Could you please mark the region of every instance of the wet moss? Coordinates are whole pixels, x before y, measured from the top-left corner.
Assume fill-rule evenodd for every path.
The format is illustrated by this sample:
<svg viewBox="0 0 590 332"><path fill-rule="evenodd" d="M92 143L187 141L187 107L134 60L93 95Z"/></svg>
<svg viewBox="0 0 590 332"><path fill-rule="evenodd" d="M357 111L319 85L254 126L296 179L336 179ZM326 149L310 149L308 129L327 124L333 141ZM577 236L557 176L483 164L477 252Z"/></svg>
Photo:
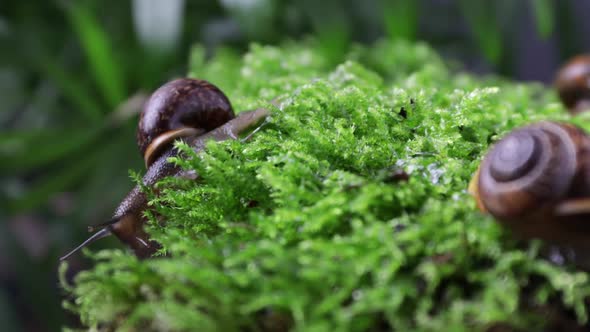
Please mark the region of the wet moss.
<svg viewBox="0 0 590 332"><path fill-rule="evenodd" d="M450 67L425 45L383 41L371 47L353 47L336 68L321 54L321 48L311 43L289 43L279 47L254 45L242 58L225 49L208 62L198 46L192 52L190 76L206 79L223 88L237 111L268 106L273 115L249 142L233 141L210 143L205 152L195 155L184 145L188 158L176 162L201 174L198 182L180 181L161 185L161 195L152 199L150 234L163 245L161 258L139 261L123 249L95 252L96 267L79 274L69 293L75 298L65 306L78 314L85 325L91 328L222 331L243 330L345 331L478 331L509 326L535 332L547 321L547 311L578 324L587 324L587 310L584 303L590 292L589 275L570 266L557 266L544 259L539 243L519 243L489 217L479 213L465 189L487 147L515 127L545 118L586 123L583 119L569 119L553 92L539 85L514 83L497 77L475 77ZM156 213L165 225L154 222Z"/></svg>

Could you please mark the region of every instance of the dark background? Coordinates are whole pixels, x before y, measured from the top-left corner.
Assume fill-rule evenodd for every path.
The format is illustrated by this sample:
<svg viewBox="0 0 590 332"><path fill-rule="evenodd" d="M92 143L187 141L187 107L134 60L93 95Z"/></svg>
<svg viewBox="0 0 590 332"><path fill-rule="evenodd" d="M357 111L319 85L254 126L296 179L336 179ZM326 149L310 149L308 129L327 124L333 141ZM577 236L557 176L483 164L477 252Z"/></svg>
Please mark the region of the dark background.
<svg viewBox="0 0 590 332"><path fill-rule="evenodd" d="M590 44L590 2L585 0L417 0L313 1L309 0L137 1L25 1L10 0L0 2L0 320L3 331L55 331L65 324L75 326L77 320L61 308L62 295L57 278L58 257L86 238L86 226L106 221L118 202L132 185L128 170L143 171L143 163L135 145L137 114L146 95L168 79L186 74L190 48L199 43L212 55L222 46L244 52L250 42L277 44L288 39L317 38L326 46L324 50L336 64L353 42L370 43L380 38L394 38L425 41L451 61L456 62L477 73L495 73L518 80L550 83L558 66L573 55L585 52ZM69 278L90 264L82 255L76 255L70 261ZM93 244L93 248L120 246L113 239Z"/></svg>

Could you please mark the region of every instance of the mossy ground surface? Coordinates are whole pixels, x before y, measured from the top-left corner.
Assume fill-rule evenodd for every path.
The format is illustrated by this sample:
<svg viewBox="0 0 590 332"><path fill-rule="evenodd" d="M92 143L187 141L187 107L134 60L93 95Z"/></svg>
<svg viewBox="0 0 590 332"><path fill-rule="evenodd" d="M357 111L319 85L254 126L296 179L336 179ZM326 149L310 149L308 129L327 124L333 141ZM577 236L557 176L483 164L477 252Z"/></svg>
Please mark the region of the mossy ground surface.
<svg viewBox="0 0 590 332"><path fill-rule="evenodd" d="M93 254L95 267L78 275L73 286L64 286L73 298L65 306L78 314L86 327L99 329L197 331L280 330L286 325L295 331L359 331L378 330L415 331L482 331L501 321L536 332L545 319L540 313L548 304L566 309L581 325L588 321L584 300L590 293L589 275L572 267L555 265L542 258L538 243L519 243L489 217L479 213L465 188L489 145L515 127L546 118L588 124L584 119L570 119L552 92L538 85L518 84L496 78L479 78L452 70L427 46L419 44L381 42L371 47L354 47L340 64L333 64L311 43L294 43L276 47L254 45L244 58L222 50L211 61L205 61L200 47L192 52L190 76L209 80L226 92L237 111L269 106L273 116L250 141L211 142L204 153L188 155L180 164L201 174L198 181L167 181L152 206L166 226L150 223L148 230L169 256L141 261L125 250L106 250ZM410 174L407 182L399 172ZM269 104L277 99L279 107Z"/></svg>

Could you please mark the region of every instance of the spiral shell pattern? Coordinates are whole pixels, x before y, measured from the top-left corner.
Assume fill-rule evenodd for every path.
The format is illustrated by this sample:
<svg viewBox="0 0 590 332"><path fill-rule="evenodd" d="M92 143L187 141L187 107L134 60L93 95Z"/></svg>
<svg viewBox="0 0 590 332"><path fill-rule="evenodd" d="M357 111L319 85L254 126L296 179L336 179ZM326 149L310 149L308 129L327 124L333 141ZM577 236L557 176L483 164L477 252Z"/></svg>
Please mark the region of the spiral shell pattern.
<svg viewBox="0 0 590 332"><path fill-rule="evenodd" d="M148 167L175 138L205 133L222 125L235 117L233 109L228 99L220 89L207 81L187 78L183 78L168 82L155 91L145 105L140 116L137 134L137 142L141 153L145 160Z"/></svg>
<svg viewBox="0 0 590 332"><path fill-rule="evenodd" d="M578 168L577 141L584 137L582 131L572 125L550 122L540 122L514 131L498 142L486 156L480 167L478 183L479 197L486 210L499 219L515 219L533 213L542 206L556 202L568 194Z"/></svg>

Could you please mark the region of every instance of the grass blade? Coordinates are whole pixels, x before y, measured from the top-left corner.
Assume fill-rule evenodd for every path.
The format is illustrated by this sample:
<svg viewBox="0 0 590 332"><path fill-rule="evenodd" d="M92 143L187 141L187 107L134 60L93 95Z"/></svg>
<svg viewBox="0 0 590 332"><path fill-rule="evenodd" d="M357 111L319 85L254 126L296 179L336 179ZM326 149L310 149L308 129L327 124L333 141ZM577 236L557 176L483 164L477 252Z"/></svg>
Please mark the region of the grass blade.
<svg viewBox="0 0 590 332"><path fill-rule="evenodd" d="M419 10L417 1L413 0L399 0L395 1L383 1L383 14L385 29L388 36L392 39L403 39L411 41L416 39L418 27L418 10Z"/></svg>
<svg viewBox="0 0 590 332"><path fill-rule="evenodd" d="M541 37L545 39L549 37L552 33L554 28L554 18L553 14L554 10L552 5L551 0L532 0L531 4L538 33Z"/></svg>
<svg viewBox="0 0 590 332"><path fill-rule="evenodd" d="M80 84L78 79L64 71L62 67L58 65L52 60L48 58L41 58L36 62L41 71L53 81L58 86L60 90L67 99L71 103L77 108L77 111L85 115L87 119L93 121L98 121L102 118L104 113L94 97Z"/></svg>
<svg viewBox="0 0 590 332"><path fill-rule="evenodd" d="M42 166L58 160L74 152L90 142L102 133L102 127L97 126L89 129L84 128L74 129L72 128L62 129L61 132L53 136L48 135L48 132L42 132L37 135L25 132L11 135L2 135L6 137L0 140L0 156L4 162L0 164L0 170L4 173L23 173L29 171L34 168ZM68 134L64 137L64 132Z"/></svg>
<svg viewBox="0 0 590 332"><path fill-rule="evenodd" d="M83 158L70 158L68 165L70 167L60 168L53 172L45 175L42 179L38 181L32 189L21 197L15 200L9 201L7 204L8 213L16 213L35 208L44 203L54 193L69 189L73 183L80 180L86 176L89 170L96 166L99 154L98 151L87 151L89 152L78 154Z"/></svg>
<svg viewBox="0 0 590 332"><path fill-rule="evenodd" d="M468 0L461 0L459 4L467 22L471 28L476 42L484 56L487 60L494 64L498 64L502 54L502 36L496 20L494 8L494 2L476 2Z"/></svg>
<svg viewBox="0 0 590 332"><path fill-rule="evenodd" d="M88 63L101 92L111 108L114 108L118 103L122 101L125 95L124 78L117 60L116 61L110 39L97 20L89 10L78 3L73 3L66 7L66 12L69 19L78 36L79 40L86 55Z"/></svg>

